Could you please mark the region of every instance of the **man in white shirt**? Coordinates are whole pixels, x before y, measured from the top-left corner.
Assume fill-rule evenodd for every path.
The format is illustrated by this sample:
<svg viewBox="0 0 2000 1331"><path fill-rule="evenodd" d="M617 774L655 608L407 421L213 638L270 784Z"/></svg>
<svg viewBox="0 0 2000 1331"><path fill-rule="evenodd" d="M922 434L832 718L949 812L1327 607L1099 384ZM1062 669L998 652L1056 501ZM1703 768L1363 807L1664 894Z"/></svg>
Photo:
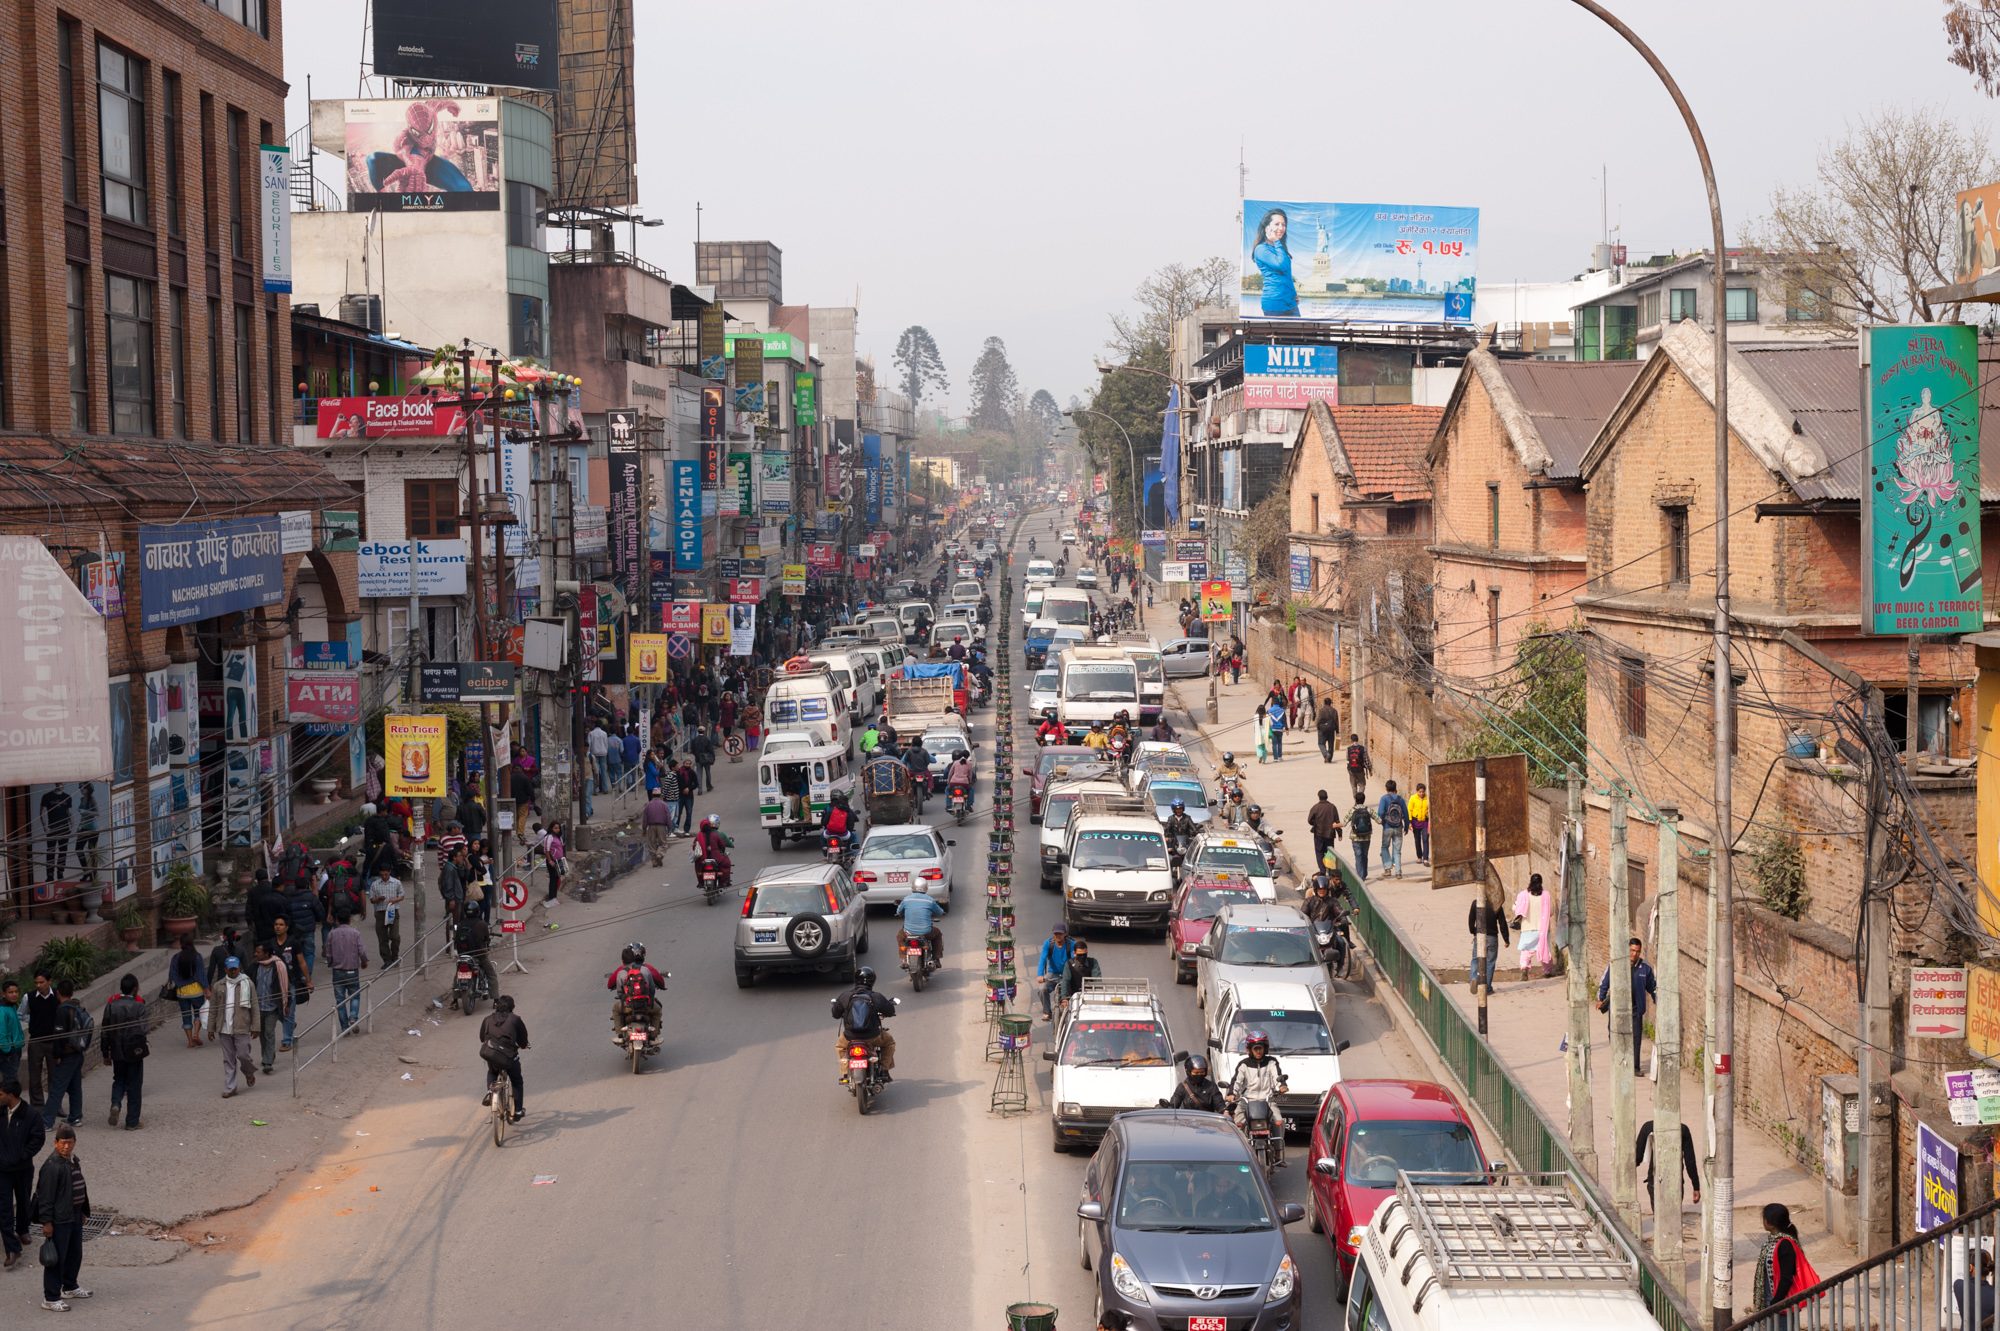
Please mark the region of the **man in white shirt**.
<svg viewBox="0 0 2000 1331"><path fill-rule="evenodd" d="M224 1081L223 1098L232 1098L237 1092L237 1075L241 1071L246 1087L254 1087L256 1076L250 1043L259 1030L258 1000L254 983L242 970L240 958L231 956L226 959L224 975L214 987L209 1001L211 1038L222 1047L224 1062Z"/></svg>
<svg viewBox="0 0 2000 1331"><path fill-rule="evenodd" d="M593 725L587 736L587 743L593 771L592 780L597 794L608 794L610 790L608 764L609 737L600 720Z"/></svg>
<svg viewBox="0 0 2000 1331"><path fill-rule="evenodd" d="M385 968L394 964L399 957L401 924L400 915L404 899L403 885L392 875L388 862L378 865L375 877L368 882L368 893L382 964Z"/></svg>

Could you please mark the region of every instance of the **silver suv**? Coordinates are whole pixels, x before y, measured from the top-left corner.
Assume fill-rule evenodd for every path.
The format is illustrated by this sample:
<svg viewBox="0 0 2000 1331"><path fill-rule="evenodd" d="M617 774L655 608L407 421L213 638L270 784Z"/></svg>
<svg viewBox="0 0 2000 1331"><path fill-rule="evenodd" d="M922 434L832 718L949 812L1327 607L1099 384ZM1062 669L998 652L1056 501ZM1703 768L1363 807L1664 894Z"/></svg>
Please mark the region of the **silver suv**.
<svg viewBox="0 0 2000 1331"><path fill-rule="evenodd" d="M749 989L761 971L831 972L851 983L859 963L857 958L868 951L866 900L854 887L848 872L835 864L822 863L769 868L758 874L748 889L748 900L736 926L734 967L737 986Z"/></svg>

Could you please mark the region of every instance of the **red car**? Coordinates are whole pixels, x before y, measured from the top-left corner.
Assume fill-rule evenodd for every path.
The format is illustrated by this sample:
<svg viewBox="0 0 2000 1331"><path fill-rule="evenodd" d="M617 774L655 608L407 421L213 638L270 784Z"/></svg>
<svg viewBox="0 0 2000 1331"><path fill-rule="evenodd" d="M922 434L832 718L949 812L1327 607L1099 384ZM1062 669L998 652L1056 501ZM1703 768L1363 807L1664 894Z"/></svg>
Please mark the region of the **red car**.
<svg viewBox="0 0 2000 1331"><path fill-rule="evenodd" d="M1055 745L1032 750L1035 761L1021 765L1021 772L1030 778L1031 824L1040 824L1042 817L1042 803L1046 789L1058 767L1067 768L1088 760L1101 762L1097 751L1081 745Z"/></svg>
<svg viewBox="0 0 2000 1331"><path fill-rule="evenodd" d="M1338 1259L1344 1295L1364 1232L1380 1205L1395 1193L1397 1170L1448 1176L1449 1181L1472 1184L1485 1182L1487 1166L1469 1116L1452 1091L1434 1083L1388 1079L1337 1081L1324 1098L1312 1131L1307 1213L1312 1230L1325 1234Z"/></svg>
<svg viewBox="0 0 2000 1331"><path fill-rule="evenodd" d="M1237 872L1216 870L1190 874L1177 889L1166 935L1167 944L1177 983L1192 984L1196 977L1195 949L1208 933L1212 922L1222 906L1235 902L1251 905L1258 905L1259 897L1246 876Z"/></svg>

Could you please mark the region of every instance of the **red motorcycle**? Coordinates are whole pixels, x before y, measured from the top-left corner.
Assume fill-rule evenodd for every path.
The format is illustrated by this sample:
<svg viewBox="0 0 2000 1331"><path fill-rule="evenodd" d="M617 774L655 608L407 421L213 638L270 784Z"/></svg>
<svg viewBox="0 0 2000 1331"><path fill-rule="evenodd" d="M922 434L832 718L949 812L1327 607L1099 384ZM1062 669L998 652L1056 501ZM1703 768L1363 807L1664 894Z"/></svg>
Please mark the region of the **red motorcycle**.
<svg viewBox="0 0 2000 1331"><path fill-rule="evenodd" d="M717 859L704 855L697 860L697 875L700 888L707 904L714 905L728 888L728 878Z"/></svg>

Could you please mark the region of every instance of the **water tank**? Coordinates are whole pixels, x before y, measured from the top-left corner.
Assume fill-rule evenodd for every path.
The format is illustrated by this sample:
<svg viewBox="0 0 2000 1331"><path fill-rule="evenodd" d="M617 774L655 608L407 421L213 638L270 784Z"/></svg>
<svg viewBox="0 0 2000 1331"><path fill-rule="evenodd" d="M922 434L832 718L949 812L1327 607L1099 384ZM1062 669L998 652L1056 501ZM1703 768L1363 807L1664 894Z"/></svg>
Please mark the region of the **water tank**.
<svg viewBox="0 0 2000 1331"><path fill-rule="evenodd" d="M382 297L372 294L347 294L339 300L339 318L344 322L364 327L380 335L383 329Z"/></svg>

